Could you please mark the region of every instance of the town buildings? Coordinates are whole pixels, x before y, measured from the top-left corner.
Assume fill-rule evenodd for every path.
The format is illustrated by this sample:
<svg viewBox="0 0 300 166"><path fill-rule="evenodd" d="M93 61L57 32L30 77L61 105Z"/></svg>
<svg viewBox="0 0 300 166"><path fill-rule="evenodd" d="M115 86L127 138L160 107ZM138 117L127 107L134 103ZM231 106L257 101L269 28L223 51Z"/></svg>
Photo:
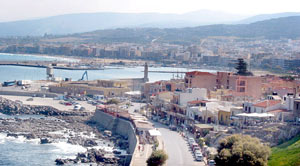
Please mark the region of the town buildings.
<svg viewBox="0 0 300 166"><path fill-rule="evenodd" d="M242 123L252 124L267 120L278 121L296 121L295 117L299 117L300 106L299 95L297 88L298 80L290 81L286 86L291 86L296 87L294 94L288 93L291 91L282 91L279 96L276 91L277 88L268 88L266 91L266 87L277 87L285 84L276 84L279 82L285 82L283 78L273 76L271 80L269 76L240 76L230 72L223 72L211 73L205 72L193 71L186 73L184 80L178 80L160 81L152 83L145 83L144 93L144 97L148 96L149 107L152 111L152 116L161 118L164 123L174 125L185 128L193 132L201 130L201 124L228 125L234 125L243 126ZM274 94L272 95L267 95L267 92Z"/></svg>

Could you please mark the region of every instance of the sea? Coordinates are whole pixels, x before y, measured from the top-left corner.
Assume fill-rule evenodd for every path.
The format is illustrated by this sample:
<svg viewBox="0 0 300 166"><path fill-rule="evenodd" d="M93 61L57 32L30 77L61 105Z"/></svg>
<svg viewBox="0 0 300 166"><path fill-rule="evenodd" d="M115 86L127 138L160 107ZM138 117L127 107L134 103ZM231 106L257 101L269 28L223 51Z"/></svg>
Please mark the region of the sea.
<svg viewBox="0 0 300 166"><path fill-rule="evenodd" d="M55 166L55 158L74 158L78 152L83 152L87 150L83 147L78 145L73 145L69 144L65 141L55 143L40 145L38 139L29 141L22 137L15 138L13 137L6 137L6 133L0 133L0 166ZM10 66L0 66L0 82L15 80L46 80L46 69L30 67ZM143 66L131 67L120 67L106 66L104 70L88 70L88 80L105 79L134 78L142 78L144 68ZM6 54L0 53L0 61L20 61L24 60L49 61L68 61L73 62L77 59L46 56L15 54ZM84 72L81 70L68 70L54 69L54 77L68 78L72 78L72 80L77 80L81 78ZM149 81L154 82L160 80L168 80L172 78L183 78L184 74L162 73L157 73L149 72ZM149 67L149 71L165 71L184 72L191 71L196 69L164 67ZM42 117L30 116L29 117L20 115L16 118L41 118ZM0 118L15 118L11 116L0 114ZM212 70L200 70L203 71L216 72Z"/></svg>
<svg viewBox="0 0 300 166"><path fill-rule="evenodd" d="M29 67L15 66L0 66L0 82L16 80L46 80L46 69L42 68ZM144 72L143 74L144 66L130 67L123 67L105 66L105 70L88 70L88 80L105 79L133 78L143 78ZM200 69L194 69L174 67L149 67L149 71L169 71L178 72L180 73L159 73L149 72L148 77L149 75L149 81L153 82L161 80L169 80L172 78L183 78L185 74L179 72L186 72L190 71L199 70ZM32 55L10 54L4 54L0 53L0 61L5 61L12 60L10 61L24 60L31 60L46 61L52 60L63 61L61 60L68 61L76 61L76 59L55 57L43 56ZM83 74L86 71L80 70L68 70L54 69L54 76L63 78L72 78L72 80L77 80L81 79ZM205 70L201 69L201 71L216 72L215 70Z"/></svg>
<svg viewBox="0 0 300 166"><path fill-rule="evenodd" d="M16 137L18 138L12 137L7 137L7 133L0 133L0 165L3 166L55 166L55 159L60 158L75 158L77 153L81 152L85 152L87 149L79 145L74 145L67 143L67 140L62 140L58 142L47 144L40 144L40 139L34 139L28 140L22 136ZM0 113L0 118L5 119L13 119L17 118L21 119L38 118L48 118L40 115L13 115L15 116L5 115Z"/></svg>

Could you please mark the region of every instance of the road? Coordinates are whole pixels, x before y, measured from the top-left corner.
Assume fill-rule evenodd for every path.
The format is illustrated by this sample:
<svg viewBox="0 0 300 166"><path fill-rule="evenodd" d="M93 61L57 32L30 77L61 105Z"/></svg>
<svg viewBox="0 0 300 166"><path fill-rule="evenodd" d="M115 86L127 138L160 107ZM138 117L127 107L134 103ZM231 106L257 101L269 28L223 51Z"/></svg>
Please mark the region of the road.
<svg viewBox="0 0 300 166"><path fill-rule="evenodd" d="M157 129L161 132L164 143L165 150L170 158L167 161L167 166L205 166L204 162L200 162L196 161L195 160L190 149L189 148L187 141L181 136L180 136L178 132L172 131L167 128L167 126L161 124L156 122L153 122L153 123Z"/></svg>
<svg viewBox="0 0 300 166"><path fill-rule="evenodd" d="M196 161L195 160L186 140L181 136L180 136L178 132L172 131L166 126L162 124L157 122L151 121L155 126L161 133L161 137L163 141L164 147L165 150L169 157L166 164L168 166L205 166L204 162L200 162ZM132 106L129 107L129 113L131 113L139 115L139 113L134 113L135 108L136 109L140 109L141 106L146 105L143 103L136 103L132 102Z"/></svg>

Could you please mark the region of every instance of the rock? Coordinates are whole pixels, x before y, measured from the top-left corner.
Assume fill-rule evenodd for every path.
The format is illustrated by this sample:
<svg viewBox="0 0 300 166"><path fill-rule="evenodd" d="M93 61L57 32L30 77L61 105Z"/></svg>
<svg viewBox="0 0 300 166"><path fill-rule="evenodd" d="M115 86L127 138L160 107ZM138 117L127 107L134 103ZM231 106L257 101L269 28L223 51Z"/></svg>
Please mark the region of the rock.
<svg viewBox="0 0 300 166"><path fill-rule="evenodd" d="M26 139L33 139L37 138L35 134L31 133L27 134L23 134L24 137L26 137Z"/></svg>
<svg viewBox="0 0 300 166"><path fill-rule="evenodd" d="M40 140L41 144L47 144L52 143L52 140L51 140L47 138L41 138Z"/></svg>
<svg viewBox="0 0 300 166"><path fill-rule="evenodd" d="M62 159L57 159L55 161L57 166L58 165L63 165L67 163L66 160Z"/></svg>
<svg viewBox="0 0 300 166"><path fill-rule="evenodd" d="M84 141L84 146L86 147L90 147L97 146L97 142L93 140L89 139Z"/></svg>
<svg viewBox="0 0 300 166"><path fill-rule="evenodd" d="M86 154L84 153L79 153L76 155L80 158L86 158Z"/></svg>
<svg viewBox="0 0 300 166"><path fill-rule="evenodd" d="M83 158L79 161L81 161L81 163L90 163L90 162L87 158Z"/></svg>
<svg viewBox="0 0 300 166"><path fill-rule="evenodd" d="M8 132L7 137L13 137L18 138L18 134L13 133L9 133Z"/></svg>

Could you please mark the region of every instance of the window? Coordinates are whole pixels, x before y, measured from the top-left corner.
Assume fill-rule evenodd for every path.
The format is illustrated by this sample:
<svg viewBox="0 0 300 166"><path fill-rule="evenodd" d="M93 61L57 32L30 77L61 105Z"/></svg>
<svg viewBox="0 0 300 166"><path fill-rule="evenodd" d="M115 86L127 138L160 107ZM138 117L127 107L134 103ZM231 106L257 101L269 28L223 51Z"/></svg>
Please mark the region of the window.
<svg viewBox="0 0 300 166"><path fill-rule="evenodd" d="M245 86L246 82L245 84L245 81L240 81L239 84L241 86Z"/></svg>
<svg viewBox="0 0 300 166"><path fill-rule="evenodd" d="M238 92L245 92L245 87L239 87L238 90Z"/></svg>

